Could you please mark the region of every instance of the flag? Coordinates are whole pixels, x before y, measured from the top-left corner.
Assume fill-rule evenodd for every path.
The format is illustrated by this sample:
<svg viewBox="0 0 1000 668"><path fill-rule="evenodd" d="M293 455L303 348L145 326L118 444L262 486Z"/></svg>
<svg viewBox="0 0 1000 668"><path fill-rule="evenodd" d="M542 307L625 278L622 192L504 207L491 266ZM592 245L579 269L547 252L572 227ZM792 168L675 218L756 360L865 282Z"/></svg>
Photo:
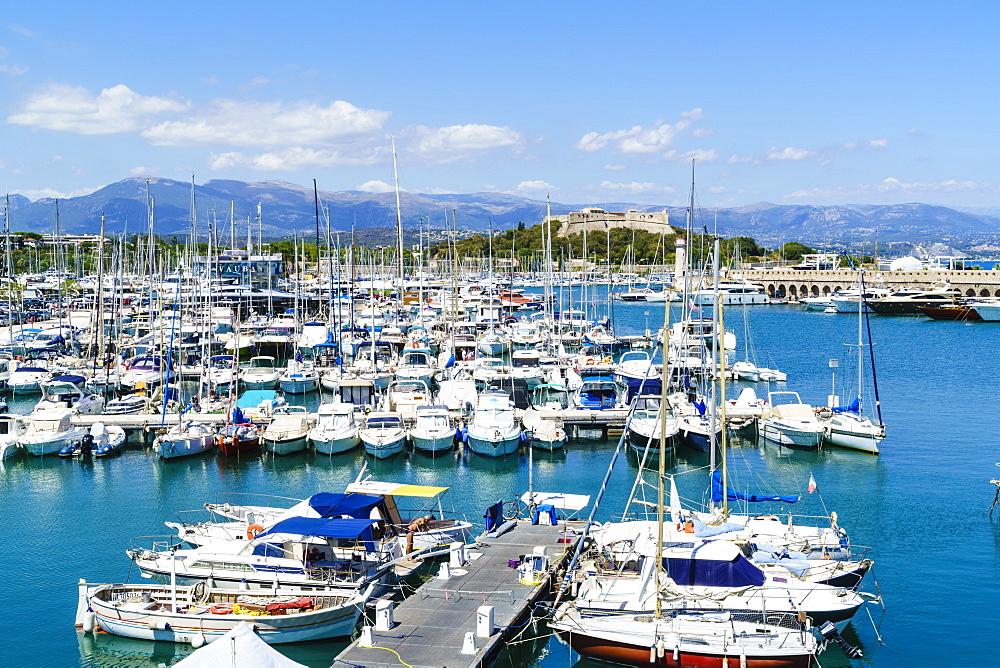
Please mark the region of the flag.
<svg viewBox="0 0 1000 668"><path fill-rule="evenodd" d="M696 305L693 299L689 299L688 306L690 311L700 313L702 312L702 309Z"/></svg>
<svg viewBox="0 0 1000 668"><path fill-rule="evenodd" d="M816 491L818 487L816 482L814 478L811 473L808 485L807 490L810 494Z"/></svg>

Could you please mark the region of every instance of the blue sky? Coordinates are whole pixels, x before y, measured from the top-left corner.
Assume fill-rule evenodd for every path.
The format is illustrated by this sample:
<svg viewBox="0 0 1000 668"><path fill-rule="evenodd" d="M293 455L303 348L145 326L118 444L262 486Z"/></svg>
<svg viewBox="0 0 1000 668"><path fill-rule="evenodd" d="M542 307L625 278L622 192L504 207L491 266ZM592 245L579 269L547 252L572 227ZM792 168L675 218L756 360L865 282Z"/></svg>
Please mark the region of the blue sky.
<svg viewBox="0 0 1000 668"><path fill-rule="evenodd" d="M998 203L997 134L998 11L993 3L575 2L435 3L279 3L183 2L166 3L17 3L3 12L0 34L0 188L32 197L80 195L129 176L145 174L178 179L282 180L329 190L381 190L394 181L388 138L395 137L402 188L418 192L506 192L569 203L679 204L687 200L691 157L697 160L697 197L702 206L736 206L759 201L802 204L925 202L986 208Z"/></svg>

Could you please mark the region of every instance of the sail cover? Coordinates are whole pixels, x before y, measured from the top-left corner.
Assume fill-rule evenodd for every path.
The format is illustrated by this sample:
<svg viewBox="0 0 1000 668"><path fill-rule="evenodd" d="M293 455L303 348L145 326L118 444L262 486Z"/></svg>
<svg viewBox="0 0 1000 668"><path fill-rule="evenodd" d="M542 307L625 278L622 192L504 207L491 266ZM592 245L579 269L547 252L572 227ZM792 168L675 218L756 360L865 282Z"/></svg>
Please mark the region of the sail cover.
<svg viewBox="0 0 1000 668"><path fill-rule="evenodd" d="M855 398L853 402L849 406L845 407L832 407L831 411L835 413L850 412L856 413L860 412L860 398Z"/></svg>
<svg viewBox="0 0 1000 668"><path fill-rule="evenodd" d="M767 501L789 503L795 503L799 500L800 496L771 496L749 495L734 491L728 488L726 489L728 500L733 501L763 502ZM723 498L722 493L723 487L721 473L720 471L714 471L711 476L711 493L713 502L721 502Z"/></svg>

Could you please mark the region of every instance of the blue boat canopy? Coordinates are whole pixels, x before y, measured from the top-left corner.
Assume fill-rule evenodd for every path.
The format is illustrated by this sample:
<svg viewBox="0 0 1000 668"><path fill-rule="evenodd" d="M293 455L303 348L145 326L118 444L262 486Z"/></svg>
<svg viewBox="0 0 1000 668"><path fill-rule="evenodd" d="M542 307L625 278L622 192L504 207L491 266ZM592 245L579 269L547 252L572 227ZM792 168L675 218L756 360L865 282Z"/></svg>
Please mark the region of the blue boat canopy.
<svg viewBox="0 0 1000 668"><path fill-rule="evenodd" d="M832 407L831 411L835 413L851 412L858 413L860 410L860 398L856 397L850 405L846 407Z"/></svg>
<svg viewBox="0 0 1000 668"><path fill-rule="evenodd" d="M336 516L347 515L356 519L370 519L371 511L383 503L382 497L355 493L335 493L321 492L309 497L309 505L324 518L331 518Z"/></svg>
<svg viewBox="0 0 1000 668"><path fill-rule="evenodd" d="M773 496L747 495L727 488L727 494L728 500L735 501L741 500L751 502L763 502L767 501L789 503L795 503L799 500L800 496ZM711 476L711 493L713 502L722 502L722 486L721 471L714 471Z"/></svg>
<svg viewBox="0 0 1000 668"><path fill-rule="evenodd" d="M375 547L371 528L381 520L359 519L340 519L293 517L276 523L269 531L260 535L289 534L303 536L351 540L363 539L366 550L373 552Z"/></svg>
<svg viewBox="0 0 1000 668"><path fill-rule="evenodd" d="M66 383L77 384L85 382L86 378L82 376L76 375L60 375L53 378L46 382L51 383Z"/></svg>
<svg viewBox="0 0 1000 668"><path fill-rule="evenodd" d="M733 587L762 586L766 580L762 571L742 554L731 544L723 545L729 541L710 541L690 550L668 551L663 560L663 565L669 577L680 586Z"/></svg>

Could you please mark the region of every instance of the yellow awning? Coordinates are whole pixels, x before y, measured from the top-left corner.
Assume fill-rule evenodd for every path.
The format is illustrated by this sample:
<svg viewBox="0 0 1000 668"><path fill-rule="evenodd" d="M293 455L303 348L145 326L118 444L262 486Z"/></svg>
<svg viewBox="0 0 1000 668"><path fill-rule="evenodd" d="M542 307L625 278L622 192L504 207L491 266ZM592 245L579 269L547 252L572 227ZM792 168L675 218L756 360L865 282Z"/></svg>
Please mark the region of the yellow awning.
<svg viewBox="0 0 1000 668"><path fill-rule="evenodd" d="M392 494L397 496L424 497L428 498L436 496L445 492L450 488L446 487L439 487L415 485L402 485L398 488L393 490Z"/></svg>

